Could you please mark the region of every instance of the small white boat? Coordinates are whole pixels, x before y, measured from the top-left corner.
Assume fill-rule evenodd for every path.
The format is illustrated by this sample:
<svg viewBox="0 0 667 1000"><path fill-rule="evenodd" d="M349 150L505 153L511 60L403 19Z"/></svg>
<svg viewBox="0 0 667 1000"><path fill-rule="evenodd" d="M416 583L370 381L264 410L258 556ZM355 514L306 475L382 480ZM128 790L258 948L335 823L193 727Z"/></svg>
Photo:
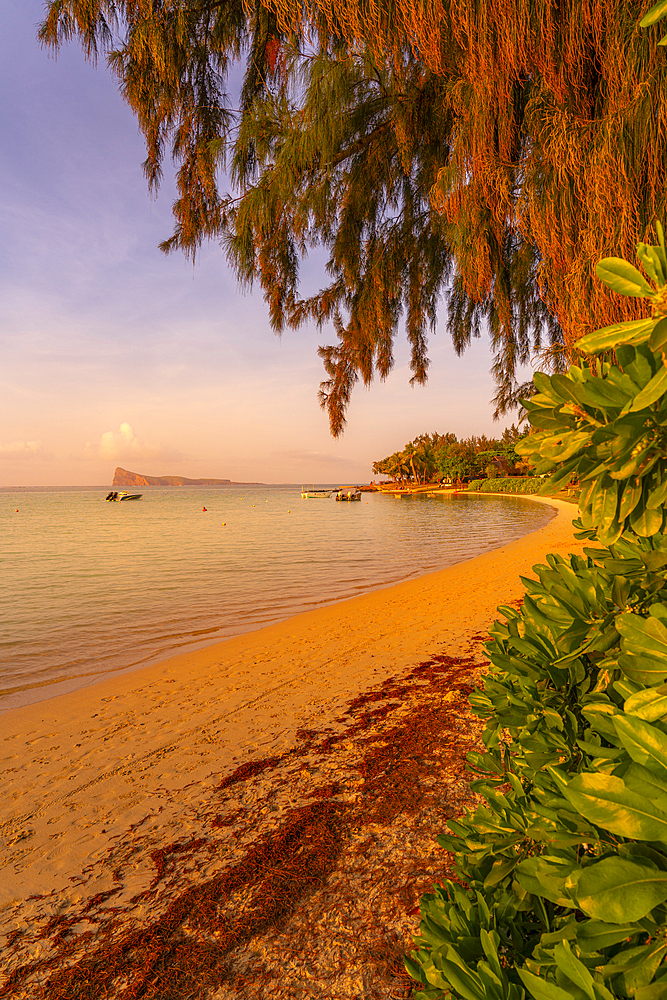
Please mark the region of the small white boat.
<svg viewBox="0 0 667 1000"><path fill-rule="evenodd" d="M334 490L318 489L302 487L301 496L303 498L330 498Z"/></svg>
<svg viewBox="0 0 667 1000"><path fill-rule="evenodd" d="M361 501L361 492L355 488L344 490L338 490L336 497L336 501Z"/></svg>
<svg viewBox="0 0 667 1000"><path fill-rule="evenodd" d="M141 498L143 494L131 494L123 491L119 492L111 491L106 498L107 501L120 501L137 500Z"/></svg>

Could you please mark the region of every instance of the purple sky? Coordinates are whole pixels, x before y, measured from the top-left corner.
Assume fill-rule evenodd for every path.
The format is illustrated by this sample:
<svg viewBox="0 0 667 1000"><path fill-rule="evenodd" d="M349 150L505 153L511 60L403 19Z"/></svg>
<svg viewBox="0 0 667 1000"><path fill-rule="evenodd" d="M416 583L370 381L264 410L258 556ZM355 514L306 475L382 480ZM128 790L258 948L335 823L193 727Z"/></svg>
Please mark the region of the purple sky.
<svg viewBox="0 0 667 1000"><path fill-rule="evenodd" d="M153 475L176 474L274 482L362 482L371 479L371 464L425 431L498 435L509 421L492 422L491 358L487 338L476 341L463 359L456 358L443 326L430 340L431 374L427 387L409 387L408 348L403 340L396 345L396 366L386 382L355 390L344 437L334 442L316 398L323 371L316 346L335 341L333 332L310 327L278 337L271 332L260 290L242 295L217 243L204 248L194 268L179 255L163 256L156 245L172 233L173 179L167 167L158 200L150 200L141 166L146 153L134 118L121 98L103 60L96 69L86 62L77 43L69 46L55 60L35 40L44 5L36 0L0 0L1 145L0 150L0 348L0 486L109 484L116 465ZM320 286L316 262L303 270L310 289Z"/></svg>

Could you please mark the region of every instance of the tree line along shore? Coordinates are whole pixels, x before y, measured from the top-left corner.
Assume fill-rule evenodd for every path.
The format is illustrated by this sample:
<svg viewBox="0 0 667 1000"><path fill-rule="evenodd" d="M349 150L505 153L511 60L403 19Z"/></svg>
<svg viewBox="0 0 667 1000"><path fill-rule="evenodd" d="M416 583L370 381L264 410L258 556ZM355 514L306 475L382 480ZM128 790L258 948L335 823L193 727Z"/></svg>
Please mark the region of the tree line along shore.
<svg viewBox="0 0 667 1000"><path fill-rule="evenodd" d="M498 439L488 438L484 435L459 439L455 433L435 433L419 435L405 445L403 449L372 464L373 475L388 476L392 486L416 487L442 483L459 485L467 484L474 480L529 476L531 467L517 454L515 446L528 435L530 429L519 430L513 423Z"/></svg>

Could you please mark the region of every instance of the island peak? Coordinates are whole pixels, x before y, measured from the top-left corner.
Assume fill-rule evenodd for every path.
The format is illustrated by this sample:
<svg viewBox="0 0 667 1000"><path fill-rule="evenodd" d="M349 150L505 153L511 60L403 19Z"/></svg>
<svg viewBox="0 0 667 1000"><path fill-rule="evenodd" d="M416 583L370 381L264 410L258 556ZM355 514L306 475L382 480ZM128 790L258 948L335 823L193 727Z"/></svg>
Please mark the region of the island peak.
<svg viewBox="0 0 667 1000"><path fill-rule="evenodd" d="M240 485L264 485L260 483L237 483L227 479L202 478L194 479L181 476L168 476L160 477L144 475L132 472L117 466L114 475L112 486L128 486L217 486Z"/></svg>

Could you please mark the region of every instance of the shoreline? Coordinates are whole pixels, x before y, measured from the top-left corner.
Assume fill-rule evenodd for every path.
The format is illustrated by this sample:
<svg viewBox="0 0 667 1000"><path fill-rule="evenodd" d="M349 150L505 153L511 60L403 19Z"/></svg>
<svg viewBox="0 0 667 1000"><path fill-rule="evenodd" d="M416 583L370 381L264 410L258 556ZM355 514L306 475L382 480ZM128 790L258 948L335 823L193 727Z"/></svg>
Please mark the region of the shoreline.
<svg viewBox="0 0 667 1000"><path fill-rule="evenodd" d="M143 921L151 916L141 900L162 874L156 859L188 842L212 851L202 869L187 871L188 879L208 878L230 861L222 847L236 831L215 812L205 819L222 781L239 772L251 776L258 757L275 762L294 752L304 734L323 730L342 733L346 709L367 692L438 656L475 666L483 661L482 643L499 607L522 597L521 580L549 552L581 552L584 543L574 541L571 520L577 509L567 502L536 498L557 510L545 526L503 546L449 568L292 617L282 622L4 714L4 764L0 778L3 881L0 918L5 933L51 922L76 909L89 913L92 902L111 892L113 908L127 908L128 920ZM269 805L262 809L262 822L288 815ZM31 943L30 955L53 946L46 937L42 944ZM348 739L345 752L356 748Z"/></svg>
<svg viewBox="0 0 667 1000"><path fill-rule="evenodd" d="M197 638L197 631L191 633L186 629L178 634L179 642L173 643L171 647L150 652L144 655L139 662L132 662L112 669L94 668L94 660L89 663L84 672L43 682L36 680L29 674L14 686L0 693L0 719L4 719L10 712L22 710L105 683L161 664L182 655L190 655L281 624L310 611L317 611L406 583L416 581L442 570L420 567L405 576L398 572L393 579L369 582L357 588L345 588L358 591L342 596L338 594L317 602L314 607L298 608L282 610L282 617L249 623L241 626L241 631L213 637ZM469 496L531 500L548 507L550 498L518 494L488 494L474 492ZM477 557L471 556L442 569L447 569ZM483 556L496 548L488 548L477 553ZM541 529L532 529L527 535ZM555 516L556 504L552 508Z"/></svg>

